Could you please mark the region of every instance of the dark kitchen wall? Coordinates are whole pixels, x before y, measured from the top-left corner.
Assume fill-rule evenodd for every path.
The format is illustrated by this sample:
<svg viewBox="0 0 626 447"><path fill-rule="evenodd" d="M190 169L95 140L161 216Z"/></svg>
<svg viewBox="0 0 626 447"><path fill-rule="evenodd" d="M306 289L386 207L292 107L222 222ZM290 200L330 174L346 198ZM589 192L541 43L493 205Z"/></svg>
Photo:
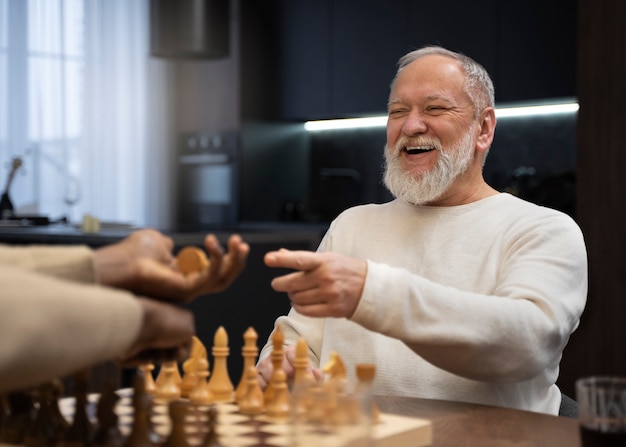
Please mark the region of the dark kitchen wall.
<svg viewBox="0 0 626 447"><path fill-rule="evenodd" d="M392 198L382 183L383 149L385 142L385 127L379 128L306 132L301 124L287 123L247 123L242 127L243 145L246 149L241 162L243 180L247 185L242 196L243 221L329 222L343 210L354 205L366 203L382 203ZM561 210L575 217L576 125L576 113L562 115L510 118L499 118L496 130L496 136L485 165L484 174L488 183L500 191L507 191L533 202Z"/></svg>
<svg viewBox="0 0 626 447"><path fill-rule="evenodd" d="M397 59L408 51L429 44L439 44L471 56L484 65L493 77L498 102L507 102L576 96L576 57L577 13L576 2L572 0L507 0L425 2L410 0L269 0L264 2L244 1L241 6L242 38L241 58L242 119L297 120L360 115L385 112L389 83L394 74Z"/></svg>
<svg viewBox="0 0 626 447"><path fill-rule="evenodd" d="M579 43L578 86L580 107L577 130L577 216L586 240L589 263L589 291L587 305L578 329L565 350L559 382L563 390L573 395L575 380L592 375L616 375L626 377L626 358L624 345L626 338L626 234L624 230L626 185L624 170L626 159L624 144L626 140L626 82L626 2L619 0L579 0Z"/></svg>
<svg viewBox="0 0 626 447"><path fill-rule="evenodd" d="M380 182L384 129L306 134L300 126L304 120L385 113L389 84L395 73L397 59L407 51L429 44L440 44L468 54L483 64L494 78L497 104L520 103L576 97L576 56L577 16L576 1L558 0L548 2L487 0L478 4L459 0L452 2L428 2L388 0L273 0L263 2L245 1L241 2L240 77L243 164L241 214L243 220L283 220L328 221L344 208L353 204L388 200L389 196ZM485 169L486 177L494 187L531 197L561 188L571 195L575 164L575 115L567 117L500 120L496 133L496 140ZM298 208L295 214L287 209Z"/></svg>
<svg viewBox="0 0 626 447"><path fill-rule="evenodd" d="M485 165L484 174L488 183L500 191L506 191L537 203L559 209L573 216L575 212L575 153L576 113L536 117L501 118L498 122L494 141ZM385 143L385 128L314 132L310 135L309 196L307 203L307 218L316 221L330 221L341 211L352 205L367 203L382 203L392 198L382 183L383 148Z"/></svg>
<svg viewBox="0 0 626 447"><path fill-rule="evenodd" d="M305 132L302 124L296 123L244 122L241 131L242 153L240 163L242 185L241 190L240 212L241 220L247 222L269 222L274 221L301 222L306 220L303 214L304 203L309 194L308 186L310 143L309 135Z"/></svg>

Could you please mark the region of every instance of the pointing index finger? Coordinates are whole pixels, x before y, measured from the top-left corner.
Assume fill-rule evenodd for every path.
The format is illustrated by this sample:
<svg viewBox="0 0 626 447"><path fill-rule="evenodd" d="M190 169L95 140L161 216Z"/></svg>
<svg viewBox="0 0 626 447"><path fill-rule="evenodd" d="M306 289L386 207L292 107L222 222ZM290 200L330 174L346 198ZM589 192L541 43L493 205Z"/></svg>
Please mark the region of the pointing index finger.
<svg viewBox="0 0 626 447"><path fill-rule="evenodd" d="M318 253L307 251L292 251L284 249L280 249L280 250L267 253L264 258L266 265L270 267L289 268L303 271L312 270L318 267L321 263L318 257Z"/></svg>

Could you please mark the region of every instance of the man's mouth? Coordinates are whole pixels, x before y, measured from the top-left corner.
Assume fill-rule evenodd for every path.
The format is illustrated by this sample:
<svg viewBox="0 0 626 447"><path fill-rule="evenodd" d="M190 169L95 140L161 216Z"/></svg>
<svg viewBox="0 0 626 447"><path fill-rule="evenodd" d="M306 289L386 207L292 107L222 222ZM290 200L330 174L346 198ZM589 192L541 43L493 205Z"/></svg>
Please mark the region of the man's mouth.
<svg viewBox="0 0 626 447"><path fill-rule="evenodd" d="M411 146L409 147L405 147L404 150L409 154L419 154L428 152L432 151L436 149L434 146Z"/></svg>

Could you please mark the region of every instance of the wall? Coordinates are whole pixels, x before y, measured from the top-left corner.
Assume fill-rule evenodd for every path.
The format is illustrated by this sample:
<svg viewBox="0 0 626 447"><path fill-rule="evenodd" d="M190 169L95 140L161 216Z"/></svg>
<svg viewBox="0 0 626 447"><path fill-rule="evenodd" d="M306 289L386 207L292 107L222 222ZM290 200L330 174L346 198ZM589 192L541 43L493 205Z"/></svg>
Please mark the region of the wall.
<svg viewBox="0 0 626 447"><path fill-rule="evenodd" d="M626 136L626 112L624 108L626 101L626 30L623 25L626 21L626 3L620 0L579 0L579 48L578 83L580 107L577 134L577 172L578 182L577 195L578 219L586 239L589 263L589 290L587 306L578 329L564 353L560 382L566 391L573 394L575 379L591 375L626 375L626 357L624 347L626 340L626 233L624 229L624 198L626 194L626 177L623 172L626 165L626 152L623 147Z"/></svg>
<svg viewBox="0 0 626 447"><path fill-rule="evenodd" d="M570 0L555 0L548 2L537 0L484 0L478 4L459 0L451 2L420 2L405 0L274 0L263 2L247 2L243 4L242 65L242 89L256 94L244 103L243 117L296 120L349 116L385 112L389 83L393 76L398 58L410 50L429 44L437 44L468 54L484 65L493 77L498 99L506 102L569 96L575 96L576 80L576 4ZM248 54L254 55L260 50L264 57L254 57L254 65L247 68ZM253 99L269 107L263 108L251 104ZM250 29L255 35L245 35Z"/></svg>
<svg viewBox="0 0 626 447"><path fill-rule="evenodd" d="M241 129L243 153L240 162L242 185L240 212L242 221L288 221L297 222L303 220L298 210L308 196L309 135L303 131L303 124L251 122L246 122Z"/></svg>
<svg viewBox="0 0 626 447"><path fill-rule="evenodd" d="M486 181L498 190L507 191L537 203L559 209L573 216L575 211L575 153L576 114L565 114L561 115L498 119L496 135L486 163L484 173ZM389 200L391 196L382 184L383 149L386 137L384 128L337 130L310 133L309 192L306 217L313 221L329 221L345 208L357 204L374 202L379 203Z"/></svg>

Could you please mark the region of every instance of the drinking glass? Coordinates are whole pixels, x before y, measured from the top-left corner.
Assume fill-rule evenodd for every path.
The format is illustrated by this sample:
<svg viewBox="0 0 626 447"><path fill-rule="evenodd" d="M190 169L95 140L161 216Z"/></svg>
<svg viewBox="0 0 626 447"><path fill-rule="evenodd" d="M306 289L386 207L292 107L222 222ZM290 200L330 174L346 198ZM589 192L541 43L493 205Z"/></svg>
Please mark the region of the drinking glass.
<svg viewBox="0 0 626 447"><path fill-rule="evenodd" d="M583 447L612 447L617 446L622 447L626 446L626 377L595 376L579 379L576 383L576 397L579 407L579 417L581 438Z"/></svg>

